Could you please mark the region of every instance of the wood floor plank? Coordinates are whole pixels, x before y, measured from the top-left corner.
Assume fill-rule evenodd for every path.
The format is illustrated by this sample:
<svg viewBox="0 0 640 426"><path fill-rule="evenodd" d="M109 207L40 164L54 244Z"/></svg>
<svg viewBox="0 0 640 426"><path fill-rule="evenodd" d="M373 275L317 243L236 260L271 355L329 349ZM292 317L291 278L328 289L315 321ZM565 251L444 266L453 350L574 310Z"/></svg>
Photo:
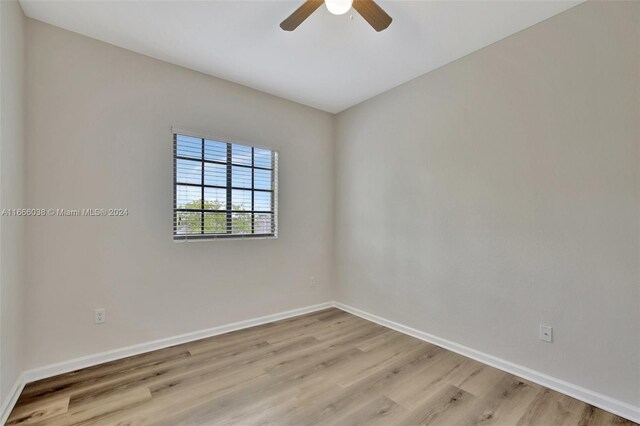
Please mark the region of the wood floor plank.
<svg viewBox="0 0 640 426"><path fill-rule="evenodd" d="M357 346L361 351L367 352L374 348L382 342L387 341L394 336L399 334L393 330L385 328L383 333L380 334L374 338L368 339L367 341L359 343Z"/></svg>
<svg viewBox="0 0 640 426"><path fill-rule="evenodd" d="M337 359L343 362L350 360L350 354L359 354L362 352L356 346L358 342L365 341L370 338L374 337L381 332L380 328L373 327L367 330L361 330L358 335L350 334L329 341L321 342L321 344L296 353L290 354L286 357L281 357L280 361L271 367L265 367L268 373L275 376L281 373L288 374L293 371L303 370L309 368L323 368L336 362L331 360ZM343 366L338 368L352 368Z"/></svg>
<svg viewBox="0 0 640 426"><path fill-rule="evenodd" d="M211 399L208 404L204 404L194 410L166 420L163 424L171 425L175 418L182 421L187 419L197 424L210 425L228 425L260 424L281 423L282 412L293 409L304 400L306 395L328 393L331 386L325 379L325 375L320 370L312 373L296 373L279 377L275 380L271 379L257 384L249 389L239 389L235 392Z"/></svg>
<svg viewBox="0 0 640 426"><path fill-rule="evenodd" d="M366 379L370 376L375 374L399 363L406 362L410 358L426 350L426 345L419 341L415 341L397 345L395 345L375 351L369 352L366 361L356 366L350 371L348 376L337 382L339 386L346 388Z"/></svg>
<svg viewBox="0 0 640 426"><path fill-rule="evenodd" d="M454 372L447 377L447 381L456 386L478 397L486 395L498 382L504 378L507 373L470 359L466 359L464 363L458 371Z"/></svg>
<svg viewBox="0 0 640 426"><path fill-rule="evenodd" d="M325 385L333 386L332 381L327 379L328 375L338 375L343 374L351 370L354 359L363 353L354 347L337 347L330 350L317 352L311 357L304 358L302 363L286 364L287 368L279 368L284 364L279 364L266 372L271 375L272 380L253 387L213 400L207 405L191 413L190 420L207 424L249 424L261 417L260 413L274 415L278 408L290 409L287 404L282 404L274 410L274 400L284 400L289 402L293 399L299 401L310 394L318 395L328 391ZM260 424L269 422L262 418ZM270 412L264 409L269 408Z"/></svg>
<svg viewBox="0 0 640 426"><path fill-rule="evenodd" d="M211 426L216 425L340 425L484 425L553 426L630 425L634 423L564 395L483 364L373 323L334 308L212 337L107 363L28 384L20 396L7 424L36 426L121 425Z"/></svg>
<svg viewBox="0 0 640 426"><path fill-rule="evenodd" d="M445 426L449 425L466 424L463 420L468 409L473 402L475 397L461 389L451 385L446 385L433 394L429 398L425 400L415 409L410 411L409 415L399 422L399 424L406 425L441 425Z"/></svg>
<svg viewBox="0 0 640 426"><path fill-rule="evenodd" d="M379 395L384 396L384 392L395 383L413 372L417 366L431 358L436 348L431 345L423 345L403 353L403 357L393 357L389 355L382 369L378 358L372 358L370 353L363 353L358 361L361 364L375 367L375 371L371 370L371 374L365 378L358 380L353 380L349 377L354 373L359 375L359 370L354 371L350 369L343 374L344 380L350 380L351 384L346 387L340 386L338 390L334 389L333 393L316 396L301 407L296 416L293 416L294 423L315 424L331 423L342 417L350 417L371 403L372 395Z"/></svg>
<svg viewBox="0 0 640 426"><path fill-rule="evenodd" d="M397 424L408 414L406 410L385 396L381 396L369 402L363 406L357 409L345 416L338 416L327 420L324 424L335 426L347 425L354 426L385 426Z"/></svg>
<svg viewBox="0 0 640 426"><path fill-rule="evenodd" d="M17 406L12 412L7 421L7 425L32 425L37 423L65 413L67 412L69 404L69 396L64 396L60 397L56 396L45 401L26 404Z"/></svg>
<svg viewBox="0 0 640 426"><path fill-rule="evenodd" d="M32 383L27 384L20 397L20 403L28 403L33 400L52 394L57 394L60 392L79 386L85 386L89 383L100 382L119 374L126 374L147 367L161 364L170 360L183 359L191 356L184 347L174 347L143 354L64 374Z"/></svg>
<svg viewBox="0 0 640 426"><path fill-rule="evenodd" d="M174 383L171 386L151 389L152 399L147 403L137 407L118 411L97 419L93 419L89 422L82 422L77 424L89 424L104 425L125 424L130 426L139 425L147 425L156 423L170 417L196 408L228 393L234 392L246 386L250 388L261 382L268 382L268 376L258 369L247 369L223 377L207 378Z"/></svg>
<svg viewBox="0 0 640 426"><path fill-rule="evenodd" d="M141 365L134 369L130 369L114 371L107 376L76 383L63 389L58 390L55 394L67 395L76 403L99 396L122 392L134 387L147 385L151 382L169 379L180 374L198 374L203 368L208 369L215 367L222 368L238 360L232 357L239 349L231 348L227 350L201 356L182 357L177 359L169 359L163 362L156 362L149 364ZM255 350L267 346L266 341L261 344L241 347L241 348Z"/></svg>
<svg viewBox="0 0 640 426"><path fill-rule="evenodd" d="M171 363L141 370L139 375L135 377L128 377L124 381L122 377L116 377L118 380L100 388L81 389L73 394L73 401L80 401L87 397L106 392L121 392L132 386L146 386L155 387L191 376L201 376L207 374L223 374L232 373L240 368L249 368L270 359L275 356L291 350L302 348L317 341L312 336L299 340L280 345L257 344L250 346L243 346L228 348L224 351L215 351L203 353L184 360L178 364Z"/></svg>
<svg viewBox="0 0 640 426"><path fill-rule="evenodd" d="M250 329L245 335L241 331L237 331L200 340L194 342L186 343L185 346L192 355L217 350L226 346L233 346L239 343L250 344L260 341L266 341L268 336L286 331L292 329L297 329L296 325L291 323L286 323L270 327L259 326L261 330L254 330ZM304 327L310 324L321 323L317 320L305 320L299 326Z"/></svg>
<svg viewBox="0 0 640 426"><path fill-rule="evenodd" d="M141 387L114 395L110 395L102 398L97 398L93 403L74 406L71 403L68 411L60 416L45 420L37 424L37 426L64 426L77 424L90 423L103 416L113 412L118 412L134 406L138 406L145 401L150 401L152 397L149 388Z"/></svg>
<svg viewBox="0 0 640 426"><path fill-rule="evenodd" d="M525 425L539 426L577 424L580 420L587 405L572 398L544 387L537 395L518 422L518 426Z"/></svg>
<svg viewBox="0 0 640 426"><path fill-rule="evenodd" d="M348 330L369 325L367 322L359 318L355 318L347 316L341 316L317 321L304 327L294 327L284 332L273 333L265 338L270 343L276 343L285 340L303 336L312 336L319 340L332 337Z"/></svg>
<svg viewBox="0 0 640 426"><path fill-rule="evenodd" d="M272 410L271 416L261 420L267 424L279 424L285 417L290 424L308 424L313 423L310 414L313 410L320 412L332 411L336 414L335 408L342 401L349 401L353 409L358 408L358 403L367 404L370 400L370 396L376 394L388 381L384 380L396 376L406 366L408 371L412 363L408 355L406 359L398 360L396 365L388 365L386 371L379 371L377 376L373 375L364 380L355 383L347 389L336 385L341 378L348 379L350 375L360 370L353 368L365 365L374 365L380 360L371 358L369 354L360 351L357 347L352 347L348 353L331 359L324 360L308 369L303 369L299 371L320 371L323 375L324 386L316 386L303 389L295 405L284 407L284 411ZM426 357L430 354L415 354L415 358ZM315 421L326 420L323 416L318 416Z"/></svg>
<svg viewBox="0 0 640 426"><path fill-rule="evenodd" d="M358 408L356 400L365 405L369 400L369 389L351 389L347 392L334 386L336 377L345 377L354 371L354 366L367 364L369 356L355 347L347 347L347 351L340 346L328 351L319 353L297 366L290 365L276 376L282 382L282 375L297 375L293 378L300 381L295 387L290 384L281 389L275 388L253 390L269 396L257 400L249 392L237 397L230 395L231 402L217 401L212 404L209 411L203 410L196 419L204 424L282 424L285 418L287 424L313 423L310 413L314 408L318 412L329 410L346 397L349 403L342 403L342 407L348 409ZM288 392L296 404L278 404L272 400L283 396L282 392ZM316 416L316 422L323 420L324 416ZM429 345L431 351L438 350L435 346ZM337 415L338 411L334 409L333 414ZM320 381L311 382L319 377ZM395 372L388 373L392 377ZM403 367L412 363L402 364Z"/></svg>
<svg viewBox="0 0 640 426"><path fill-rule="evenodd" d="M231 348L227 351L219 352L200 357L182 357L175 359L169 359L165 362L156 362L139 365L134 369L112 369L110 375L89 379L84 382L75 382L69 386L63 386L54 393L58 395L68 395L74 403L78 404L87 399L91 400L97 397L102 397L127 391L131 388L165 380L171 380L182 374L198 374L207 369L217 368L223 371L235 362L242 362L232 357L236 349ZM46 394L41 394L40 398L46 398ZM256 349L256 346L249 349ZM254 353L250 351L246 353Z"/></svg>
<svg viewBox="0 0 640 426"><path fill-rule="evenodd" d="M580 418L579 425L590 426L619 425L633 425L634 423L613 414L592 406L585 406Z"/></svg>
<svg viewBox="0 0 640 426"><path fill-rule="evenodd" d="M464 358L456 354L446 351L434 355L433 361L414 371L414 377L402 384L402 386L395 386L387 391L387 396L402 406L411 411L415 409L419 406L427 399L431 398L434 394L439 392L444 388L449 388L451 385L444 379L450 374L458 369L464 363Z"/></svg>
<svg viewBox="0 0 640 426"><path fill-rule="evenodd" d="M488 394L483 397L478 399L475 409L470 411L471 419L472 423L481 423L484 425L492 425L517 424L520 419L525 414L527 409L542 389L542 387L538 385L511 375L506 375Z"/></svg>

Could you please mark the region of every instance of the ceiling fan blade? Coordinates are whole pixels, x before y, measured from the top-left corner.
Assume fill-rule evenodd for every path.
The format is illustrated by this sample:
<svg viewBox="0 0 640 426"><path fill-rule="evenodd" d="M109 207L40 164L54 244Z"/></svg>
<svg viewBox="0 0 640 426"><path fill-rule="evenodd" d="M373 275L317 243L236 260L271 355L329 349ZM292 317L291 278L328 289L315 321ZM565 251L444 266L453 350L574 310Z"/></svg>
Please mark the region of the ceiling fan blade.
<svg viewBox="0 0 640 426"><path fill-rule="evenodd" d="M302 5L280 24L281 28L286 31L293 31L306 19L316 10L324 3L324 0L306 0Z"/></svg>
<svg viewBox="0 0 640 426"><path fill-rule="evenodd" d="M392 18L379 6L372 0L354 0L353 5L354 9L378 32L379 32L387 28L392 23Z"/></svg>

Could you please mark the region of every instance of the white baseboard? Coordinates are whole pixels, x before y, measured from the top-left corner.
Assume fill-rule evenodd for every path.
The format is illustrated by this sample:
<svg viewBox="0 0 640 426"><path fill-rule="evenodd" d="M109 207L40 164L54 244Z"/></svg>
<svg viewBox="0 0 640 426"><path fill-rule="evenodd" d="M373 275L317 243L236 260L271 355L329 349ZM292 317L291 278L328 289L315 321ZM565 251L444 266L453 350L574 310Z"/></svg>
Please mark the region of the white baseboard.
<svg viewBox="0 0 640 426"><path fill-rule="evenodd" d="M4 425L11 411L15 405L26 383L24 373L21 373L10 390L7 396L0 407L0 425Z"/></svg>
<svg viewBox="0 0 640 426"><path fill-rule="evenodd" d="M599 393L531 369L479 351L465 346L395 322L338 302L333 302L335 307L370 321L438 346L517 376L567 395L640 424L640 407L634 406Z"/></svg>
<svg viewBox="0 0 640 426"><path fill-rule="evenodd" d="M0 413L0 425L4 424L24 387L28 383L104 363L193 341L259 325L334 307L334 302L326 302L320 304L287 311L215 327L149 342L95 354L25 371L20 376L3 404Z"/></svg>

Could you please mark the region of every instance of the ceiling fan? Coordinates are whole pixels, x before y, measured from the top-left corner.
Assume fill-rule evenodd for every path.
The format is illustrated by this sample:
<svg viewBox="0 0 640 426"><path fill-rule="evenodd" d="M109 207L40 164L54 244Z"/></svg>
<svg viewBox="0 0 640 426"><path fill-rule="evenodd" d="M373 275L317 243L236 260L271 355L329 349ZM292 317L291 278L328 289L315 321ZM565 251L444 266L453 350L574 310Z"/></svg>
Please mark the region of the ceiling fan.
<svg viewBox="0 0 640 426"><path fill-rule="evenodd" d="M336 15L341 15L349 11L352 6L375 30L379 32L387 28L392 23L392 18L379 6L372 0L307 0L279 25L284 31L293 31L316 10L324 3L329 11Z"/></svg>

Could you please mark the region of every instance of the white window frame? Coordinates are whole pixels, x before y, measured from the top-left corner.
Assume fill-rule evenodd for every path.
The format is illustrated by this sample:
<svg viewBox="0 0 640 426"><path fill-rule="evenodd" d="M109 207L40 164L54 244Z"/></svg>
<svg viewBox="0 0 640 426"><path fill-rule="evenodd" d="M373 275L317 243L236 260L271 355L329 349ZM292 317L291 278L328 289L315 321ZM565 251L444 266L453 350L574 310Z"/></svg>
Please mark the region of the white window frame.
<svg viewBox="0 0 640 426"><path fill-rule="evenodd" d="M278 218L278 151L272 148L237 141L232 138L199 134L195 132L173 127L171 134L172 138L173 184L172 235L175 242L223 240L278 239ZM176 234L176 214L180 210L177 205L177 187L184 184L177 182L177 159L184 159L177 156L177 135L201 139L218 142L227 144L229 151L232 145L240 145L254 149L269 150L272 154L272 190L266 191L271 193L272 210L268 212L262 212L250 211L253 221L253 214L265 213L273 215L272 228L274 232L266 234L234 234L228 231L227 233L209 234L204 233L204 219L202 234ZM228 220L233 213L231 205L226 205L224 210L208 210L200 209L201 213L210 212L225 212ZM183 158L192 161L199 161L203 164L211 162L203 158L199 159ZM229 183L224 188L229 195L234 188ZM202 181L200 185L192 184L190 185L200 188L210 187ZM252 170L261 168L253 164L249 166L243 166ZM235 188L254 192L260 189L250 188ZM230 174L226 181L230 182L232 174ZM225 163L230 170L231 163Z"/></svg>

